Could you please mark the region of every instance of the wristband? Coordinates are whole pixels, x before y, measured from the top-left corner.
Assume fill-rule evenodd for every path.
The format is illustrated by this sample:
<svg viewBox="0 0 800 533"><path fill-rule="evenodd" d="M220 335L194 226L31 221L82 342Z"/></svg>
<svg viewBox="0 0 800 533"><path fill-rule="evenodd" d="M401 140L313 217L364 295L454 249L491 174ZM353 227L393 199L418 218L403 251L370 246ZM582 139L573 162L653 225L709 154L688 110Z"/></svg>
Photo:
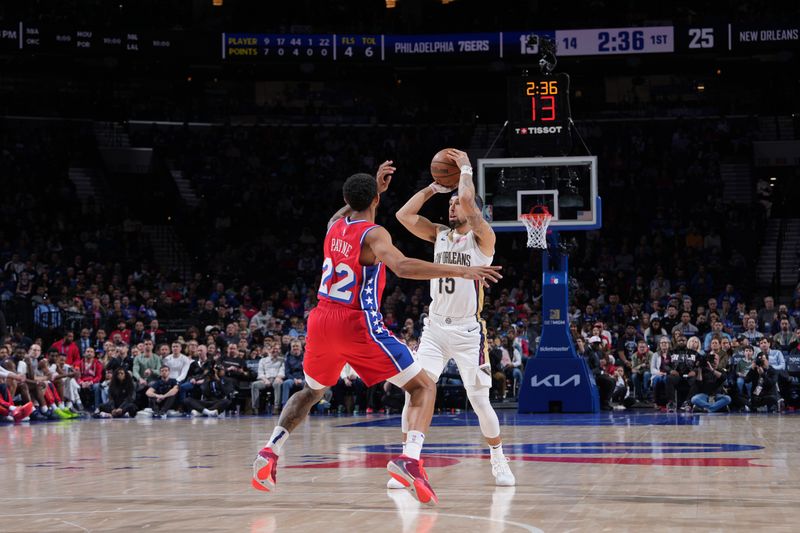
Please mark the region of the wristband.
<svg viewBox="0 0 800 533"><path fill-rule="evenodd" d="M473 168L469 165L462 165L460 168L461 174L465 174L472 175L473 173Z"/></svg>

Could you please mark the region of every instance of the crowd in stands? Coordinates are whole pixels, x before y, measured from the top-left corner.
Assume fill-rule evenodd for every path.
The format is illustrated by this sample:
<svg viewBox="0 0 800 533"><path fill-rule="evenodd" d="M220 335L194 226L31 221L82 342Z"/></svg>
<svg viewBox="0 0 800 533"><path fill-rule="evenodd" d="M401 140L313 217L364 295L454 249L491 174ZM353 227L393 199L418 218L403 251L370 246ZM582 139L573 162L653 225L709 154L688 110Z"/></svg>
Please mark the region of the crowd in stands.
<svg viewBox="0 0 800 533"><path fill-rule="evenodd" d="M315 306L325 221L338 207L342 180L355 171L374 169L384 159L394 159L399 170L381 204L378 222L387 225L400 248L410 255L426 258L432 253L391 220L394 210L427 181L428 157L443 145L466 146L470 128L396 127L227 127L197 131L190 128L149 128L132 133L135 141L153 146L175 168L183 171L204 199L197 208L182 207L174 224L195 258L196 273L188 278L159 270L147 256L143 237L122 224L125 215L78 202L64 177L72 133L52 137L5 132L2 171L13 178L3 198L0 289L3 317L0 360L7 373L0 396L19 406L36 405L32 418L73 417L77 411L112 417L179 414L217 416L231 410L275 413L303 383L302 360L308 312ZM586 127L584 136L601 161L601 187L605 202L603 230L579 236L571 261L571 326L578 349L593 369L604 407L655 403L670 409L692 404L711 410L727 395L734 408L797 406L795 371L787 361L797 352L800 286L791 298L756 300L752 278L760 241L755 222L764 219L756 204L739 206L722 201L719 159L743 151L749 143L746 125L721 120L639 126L606 124ZM528 253L519 235L499 235L495 260L504 266L504 280L489 291L484 311L491 348L494 400L514 399L528 358L533 357L542 325L539 255ZM385 325L413 348L418 342L428 302L426 284L391 279L383 300ZM398 388L383 384L368 389L348 367L319 410L398 410L404 399ZM459 380L457 368L449 364L442 379L442 397L458 402L450 393ZM430 218L444 221L444 205ZM51 195L39 194L38 187L50 187Z"/></svg>
<svg viewBox="0 0 800 533"><path fill-rule="evenodd" d="M767 295L760 307L749 307L731 284L719 295L697 303L688 294L674 293L664 307L657 298L626 323L623 333L615 337L606 330L609 315L619 304L612 303L602 306L600 314L590 305L583 311L577 310L571 325L577 350L586 360L596 379L602 407L610 410L613 403L618 407L650 406L654 403L666 411L687 410L716 412L724 408L749 411L760 408L775 410L786 408L793 410L800 406L800 313L784 305L776 306L774 298ZM651 295L664 280L655 279L649 285Z"/></svg>
<svg viewBox="0 0 800 533"><path fill-rule="evenodd" d="M43 328L30 338L18 327L0 348L6 382L0 387L6 406L34 404L32 419L72 418L82 411L101 417L135 416L138 411L161 418L169 415L218 416L237 406L255 413L278 412L291 394L303 386L302 362L308 309L292 290L256 305L247 294L218 284L195 316L198 325L176 336L165 333L147 305L129 299L124 309L92 308L93 297L83 303L100 314L96 328L83 327L77 336L70 330L56 338ZM646 407L653 402L672 412L676 407L715 410L728 406L738 409L800 407L800 306L776 305L772 297L764 298L762 307L749 307L731 284L717 296L695 302L689 294L668 291L666 299L656 296L671 281L658 275L643 287L651 298L643 306L620 304L616 293L572 310L570 325L579 355L585 357L597 383L602 407ZM490 329L494 399L512 398L521 379L526 360L534 355L539 333L537 321L527 319L527 312L536 313L528 289L502 289L493 309L485 313ZM351 368L345 367L339 382L318 408L352 412L363 406L367 412L398 409L403 400L399 390L384 383L368 389ZM410 318L398 323L387 310L386 325L413 348L418 344L419 322ZM451 362L443 375L441 392L459 383L458 369ZM393 292L387 305L400 309L402 293ZM129 318L115 316L120 311Z"/></svg>

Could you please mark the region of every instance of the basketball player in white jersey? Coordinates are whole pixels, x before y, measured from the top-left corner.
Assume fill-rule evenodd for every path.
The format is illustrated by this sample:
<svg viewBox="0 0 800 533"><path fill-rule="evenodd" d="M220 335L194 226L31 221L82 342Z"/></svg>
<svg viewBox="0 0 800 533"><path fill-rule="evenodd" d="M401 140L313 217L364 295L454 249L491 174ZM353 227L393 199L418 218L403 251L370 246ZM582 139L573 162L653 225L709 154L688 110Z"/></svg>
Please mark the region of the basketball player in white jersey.
<svg viewBox="0 0 800 533"><path fill-rule="evenodd" d="M503 453L499 420L489 401L489 391L492 383L485 323L480 316L484 303L482 287L470 280L453 278L431 279L430 292L432 300L416 356L418 361L434 382L438 380L447 361L452 357L457 364L469 400L479 420L481 431L490 447L492 471L497 486L515 486L515 478ZM449 206L449 227L433 223L418 214L424 203L437 193L446 193L452 190L435 183L418 192L397 212L396 217L411 233L424 240L434 243L434 262L470 266L487 266L492 264L496 237L491 227L482 216L480 198L476 196L470 162L466 153L453 149L447 153L456 163L461 171L457 192L452 195ZM402 432L407 433L406 409L403 409ZM403 488L392 478L386 486L390 488Z"/></svg>

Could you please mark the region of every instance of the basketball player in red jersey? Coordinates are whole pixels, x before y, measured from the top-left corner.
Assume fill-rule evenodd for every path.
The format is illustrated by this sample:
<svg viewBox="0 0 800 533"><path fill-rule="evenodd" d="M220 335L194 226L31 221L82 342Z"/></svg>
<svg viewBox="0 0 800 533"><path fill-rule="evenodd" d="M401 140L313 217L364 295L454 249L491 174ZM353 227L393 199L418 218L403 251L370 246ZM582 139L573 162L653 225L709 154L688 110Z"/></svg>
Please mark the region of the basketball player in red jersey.
<svg viewBox="0 0 800 533"><path fill-rule="evenodd" d="M414 359L409 349L385 328L380 311L386 265L400 277L423 280L450 277L478 280L485 285L502 277L495 266L471 267L433 263L405 257L393 244L388 232L374 222L381 193L386 191L395 168L389 160L380 166L376 177L361 173L349 177L342 188L346 204L329 222L325 243L321 285L318 292L319 304L309 315L306 351L304 359L305 387L290 399L264 448L258 453L253 466L252 487L266 492L275 487L278 456L291 432L303 421L313 406L323 397L325 390L335 384L345 363L349 363L368 386L387 380L409 392L408 419L409 428L404 454L389 462L386 469L421 503L436 504L438 500L428 481L420 456L425 434L430 424L435 402L435 384Z"/></svg>

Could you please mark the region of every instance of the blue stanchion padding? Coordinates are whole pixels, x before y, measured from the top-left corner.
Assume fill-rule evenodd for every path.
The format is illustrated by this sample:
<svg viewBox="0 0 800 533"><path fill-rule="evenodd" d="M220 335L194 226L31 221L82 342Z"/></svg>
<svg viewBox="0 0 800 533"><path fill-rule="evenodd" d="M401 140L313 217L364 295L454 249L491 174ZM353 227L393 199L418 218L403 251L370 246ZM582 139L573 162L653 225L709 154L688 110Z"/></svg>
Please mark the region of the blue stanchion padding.
<svg viewBox="0 0 800 533"><path fill-rule="evenodd" d="M584 360L577 357L539 357L529 360L526 368L524 382L521 388L518 409L519 413L546 413L554 411L566 413L599 413L599 399L596 388Z"/></svg>
<svg viewBox="0 0 800 533"><path fill-rule="evenodd" d="M542 251L543 269L542 297L543 305L543 324L541 338L534 357L528 360L520 390L518 409L519 413L545 413L550 412L581 413L599 413L599 398L596 386L584 359L577 354L569 332L568 311L568 257L558 246L558 232L552 231L547 237L549 247Z"/></svg>

